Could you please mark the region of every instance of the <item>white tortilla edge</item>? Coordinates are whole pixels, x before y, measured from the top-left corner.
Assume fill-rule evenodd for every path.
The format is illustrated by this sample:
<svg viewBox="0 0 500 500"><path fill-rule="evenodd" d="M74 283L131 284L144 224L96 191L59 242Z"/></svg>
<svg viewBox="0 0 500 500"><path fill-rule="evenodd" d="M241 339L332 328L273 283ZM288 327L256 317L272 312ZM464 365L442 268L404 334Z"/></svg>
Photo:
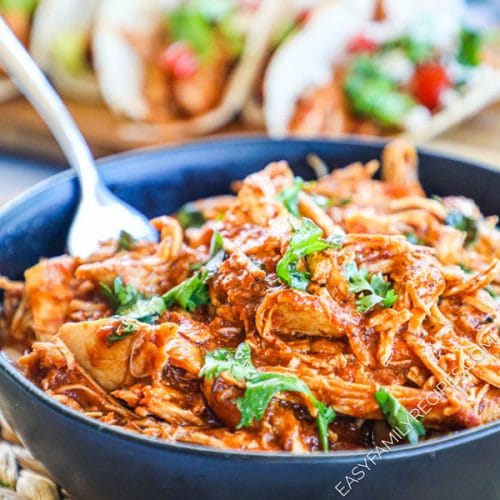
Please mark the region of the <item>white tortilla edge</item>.
<svg viewBox="0 0 500 500"><path fill-rule="evenodd" d="M55 62L52 53L54 44L58 37L71 30L87 31L91 33L95 14L100 0L41 0L34 15L30 43L30 51L33 58L52 81L57 90L63 95L78 101L93 103L100 103L100 89L95 75L90 71L74 76Z"/></svg>
<svg viewBox="0 0 500 500"><path fill-rule="evenodd" d="M376 0L330 0L317 8L305 26L287 42L278 49L269 64L264 80L264 116L269 135L276 137L286 136L288 132L288 125L293 115L296 103L307 89L324 85L330 81L332 64L341 57L346 50L349 39L361 30L364 25L369 22L375 10Z"/></svg>

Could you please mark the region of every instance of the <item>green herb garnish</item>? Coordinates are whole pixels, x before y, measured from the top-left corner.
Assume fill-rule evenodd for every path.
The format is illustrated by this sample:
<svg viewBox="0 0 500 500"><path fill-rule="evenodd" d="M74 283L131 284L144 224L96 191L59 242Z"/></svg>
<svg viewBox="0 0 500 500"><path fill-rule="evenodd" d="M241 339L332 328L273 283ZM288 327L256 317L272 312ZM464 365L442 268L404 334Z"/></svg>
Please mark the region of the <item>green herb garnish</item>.
<svg viewBox="0 0 500 500"><path fill-rule="evenodd" d="M184 229L191 227L200 227L204 224L206 220L203 214L194 202L190 202L183 205L176 214L176 217L180 224Z"/></svg>
<svg viewBox="0 0 500 500"><path fill-rule="evenodd" d="M407 58L415 64L420 64L427 60L432 56L433 48L429 42L415 37L406 36L391 41L384 44L382 48L384 50L401 49Z"/></svg>
<svg viewBox="0 0 500 500"><path fill-rule="evenodd" d="M467 274L469 274L473 273L473 269L466 265L465 263L461 262L458 265L463 272Z"/></svg>
<svg viewBox="0 0 500 500"><path fill-rule="evenodd" d="M0 9L4 11L19 11L24 13L28 15L31 15L35 9L38 3L38 0L0 0Z"/></svg>
<svg viewBox="0 0 500 500"><path fill-rule="evenodd" d="M374 119L384 126L389 127L400 126L407 115L416 105L416 101L409 95L398 90L395 83L381 72L375 60L366 56L360 56L354 60L348 71L344 86L345 93L351 106L355 113Z"/></svg>
<svg viewBox="0 0 500 500"><path fill-rule="evenodd" d="M341 248L343 240L343 235L334 235L326 240L322 238L323 231L312 220L303 217L300 227L293 229L293 234L290 240L288 249L277 265L276 272L279 278L292 288L305 291L309 285L310 279L310 273L298 270L297 265L302 257L331 248Z"/></svg>
<svg viewBox="0 0 500 500"><path fill-rule="evenodd" d="M261 421L270 402L275 395L284 392L296 392L305 394L314 406L316 410L316 422L321 444L324 451L328 451L328 426L335 420L335 413L332 408L317 400L305 382L294 376L271 372L261 372L252 365L250 348L247 343L242 343L235 349L219 349L206 354L205 363L201 370L199 375L208 379L216 377L225 372L229 372L235 380L247 382L244 395L236 400L236 404L241 415L240 421L236 428L249 427L254 421Z"/></svg>
<svg viewBox="0 0 500 500"><path fill-rule="evenodd" d="M446 218L445 223L446 224L457 229L466 233L465 244L467 246L471 245L477 239L478 231L478 221L471 217L467 216L460 212L456 210L450 210Z"/></svg>
<svg viewBox="0 0 500 500"><path fill-rule="evenodd" d="M145 323L152 324L165 310L165 305L161 297L155 296L147 297L143 294L138 292L135 288L129 285L124 285L123 280L119 276L114 279L112 287L100 282L101 291L116 315L123 316Z"/></svg>
<svg viewBox="0 0 500 500"><path fill-rule="evenodd" d="M167 19L167 29L173 41L182 41L188 44L202 61L207 61L212 57L220 39L222 40L232 57L238 57L243 50L245 38L243 33L235 21L235 5L227 0L195 0L172 10Z"/></svg>
<svg viewBox="0 0 500 500"><path fill-rule="evenodd" d="M383 388L373 394L381 410L390 426L401 434L407 437L408 441L412 444L417 444L419 437L424 437L426 433L424 426L420 420L412 416L410 412L393 396Z"/></svg>
<svg viewBox="0 0 500 500"><path fill-rule="evenodd" d="M167 30L171 38L175 41L182 41L188 44L195 52L200 59L204 61L208 60L212 56L216 43L215 33L211 25L210 20L205 17L202 11L198 10L195 6L187 4L179 7L172 11L167 18Z"/></svg>
<svg viewBox="0 0 500 500"><path fill-rule="evenodd" d="M124 230L123 229L120 233L118 241L118 247L120 250L124 250L128 251L135 247L137 243L133 236L131 234Z"/></svg>
<svg viewBox="0 0 500 500"><path fill-rule="evenodd" d="M299 193L301 192L304 186L304 180L300 177L295 177L292 185L287 187L280 192L277 197L278 201L282 203L289 212L294 216L299 217L298 198Z"/></svg>
<svg viewBox="0 0 500 500"><path fill-rule="evenodd" d="M404 236L408 242L414 245L424 245L425 243L425 241L417 236L415 233L406 233Z"/></svg>
<svg viewBox="0 0 500 500"><path fill-rule="evenodd" d="M207 283L210 278L215 274L225 258L225 253L223 247L223 239L219 232L214 232L210 246L210 252L211 258L190 277L171 289L162 297L165 305L168 307L177 304L187 311L192 311L199 306L209 304L210 300L209 291Z"/></svg>
<svg viewBox="0 0 500 500"><path fill-rule="evenodd" d="M110 336L106 339L108 343L113 343L122 340L126 337L136 332L137 330L137 325L133 323L128 321L122 320L121 322Z"/></svg>
<svg viewBox="0 0 500 500"><path fill-rule="evenodd" d="M391 307L397 299L397 295L394 291L390 282L384 280L381 273L373 275L369 275L368 271L364 265L359 270L355 262L348 262L345 267L345 276L349 284L348 290L358 296L356 303L358 312L367 312L377 305L382 305L385 307Z"/></svg>
<svg viewBox="0 0 500 500"><path fill-rule="evenodd" d="M480 62L480 54L482 43L482 38L479 32L470 29L462 28L460 35L460 41L457 59L460 63L466 66L477 66Z"/></svg>
<svg viewBox="0 0 500 500"><path fill-rule="evenodd" d="M498 295L493 288L489 285L488 285L484 287L484 290L494 299L495 299L499 296Z"/></svg>

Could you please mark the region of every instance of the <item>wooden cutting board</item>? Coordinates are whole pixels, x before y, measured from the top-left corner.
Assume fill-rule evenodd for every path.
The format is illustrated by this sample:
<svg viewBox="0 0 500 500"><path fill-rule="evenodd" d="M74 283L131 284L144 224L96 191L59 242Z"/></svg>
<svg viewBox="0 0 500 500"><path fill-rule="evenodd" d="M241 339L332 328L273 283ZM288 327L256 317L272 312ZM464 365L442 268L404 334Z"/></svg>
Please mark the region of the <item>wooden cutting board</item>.
<svg viewBox="0 0 500 500"><path fill-rule="evenodd" d="M0 148L15 153L63 164L64 160L58 146L45 125L28 103L21 97L0 105ZM461 156L493 166L500 169L500 103L491 106L475 117L423 145L431 149L457 156ZM68 102L68 106L90 145L96 157L101 157L109 154L154 144L178 144L182 142L189 142L196 139L184 140L165 138L155 142L146 140L135 140L123 135L123 122L103 106L90 105ZM264 131L247 127L235 121L211 137L232 134L264 133Z"/></svg>

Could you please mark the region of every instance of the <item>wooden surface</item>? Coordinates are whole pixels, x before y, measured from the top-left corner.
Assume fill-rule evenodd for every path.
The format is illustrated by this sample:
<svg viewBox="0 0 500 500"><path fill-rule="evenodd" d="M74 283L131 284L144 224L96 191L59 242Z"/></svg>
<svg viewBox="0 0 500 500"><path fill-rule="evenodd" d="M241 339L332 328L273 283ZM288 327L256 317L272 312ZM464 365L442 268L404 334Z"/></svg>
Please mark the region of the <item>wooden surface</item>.
<svg viewBox="0 0 500 500"><path fill-rule="evenodd" d="M51 162L63 162L62 154L45 125L26 101L21 97L0 105L0 149L7 150ZM500 103L497 103L470 120L450 130L424 145L428 148L458 156L462 156L500 168ZM197 139L182 140L164 137L161 141L131 140L124 135L125 123L112 114L102 106L92 106L69 102L68 106L87 139L96 157L130 149L155 144L171 144L191 141ZM248 133L249 129L235 122L214 134Z"/></svg>

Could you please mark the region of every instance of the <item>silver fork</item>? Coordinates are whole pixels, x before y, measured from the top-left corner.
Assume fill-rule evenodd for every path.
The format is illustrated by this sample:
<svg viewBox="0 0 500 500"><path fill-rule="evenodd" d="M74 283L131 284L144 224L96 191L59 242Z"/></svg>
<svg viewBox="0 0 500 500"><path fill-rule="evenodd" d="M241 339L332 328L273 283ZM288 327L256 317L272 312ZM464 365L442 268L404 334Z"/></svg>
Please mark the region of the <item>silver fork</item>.
<svg viewBox="0 0 500 500"><path fill-rule="evenodd" d="M80 202L67 238L67 250L72 255L86 257L98 248L100 242L118 238L121 231L125 231L137 240L157 241L158 233L150 224L147 218L135 209L119 199L103 184L95 165L91 152L75 122L59 97L38 67L0 16L0 64L11 77L19 88L45 121L64 153L70 165L74 168L80 181L81 191Z"/></svg>

